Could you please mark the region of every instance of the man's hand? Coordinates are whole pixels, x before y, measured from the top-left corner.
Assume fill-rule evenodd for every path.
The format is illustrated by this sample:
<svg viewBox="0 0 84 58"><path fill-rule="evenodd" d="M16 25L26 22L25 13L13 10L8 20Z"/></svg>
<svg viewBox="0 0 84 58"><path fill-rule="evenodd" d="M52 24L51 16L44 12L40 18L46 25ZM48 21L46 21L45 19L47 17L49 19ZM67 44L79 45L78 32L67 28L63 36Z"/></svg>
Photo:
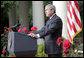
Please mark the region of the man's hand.
<svg viewBox="0 0 84 58"><path fill-rule="evenodd" d="M31 35L29 36L37 38L39 37L35 34L33 33L31 33L27 35Z"/></svg>

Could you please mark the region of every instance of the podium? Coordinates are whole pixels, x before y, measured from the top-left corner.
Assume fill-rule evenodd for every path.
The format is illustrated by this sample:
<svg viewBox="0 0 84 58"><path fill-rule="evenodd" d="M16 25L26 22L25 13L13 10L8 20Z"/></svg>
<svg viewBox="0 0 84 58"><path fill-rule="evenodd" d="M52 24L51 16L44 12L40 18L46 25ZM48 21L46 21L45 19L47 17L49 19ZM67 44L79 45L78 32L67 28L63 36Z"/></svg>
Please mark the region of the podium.
<svg viewBox="0 0 84 58"><path fill-rule="evenodd" d="M30 56L30 57L35 55L37 51L37 39L25 34L17 32L9 32L8 37L8 45L7 49L10 54L16 57L23 56L23 57L26 56Z"/></svg>

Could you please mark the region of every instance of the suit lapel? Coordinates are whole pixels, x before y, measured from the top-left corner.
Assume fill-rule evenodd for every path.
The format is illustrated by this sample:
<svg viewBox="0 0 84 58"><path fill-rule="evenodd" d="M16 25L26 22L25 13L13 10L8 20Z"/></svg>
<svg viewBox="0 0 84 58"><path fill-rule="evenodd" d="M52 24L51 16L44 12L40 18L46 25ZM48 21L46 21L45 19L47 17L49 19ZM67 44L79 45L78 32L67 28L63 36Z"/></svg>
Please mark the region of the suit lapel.
<svg viewBox="0 0 84 58"><path fill-rule="evenodd" d="M52 21L55 19L56 19L57 15L56 14L50 19L48 19L47 23L46 21L46 25L47 25Z"/></svg>

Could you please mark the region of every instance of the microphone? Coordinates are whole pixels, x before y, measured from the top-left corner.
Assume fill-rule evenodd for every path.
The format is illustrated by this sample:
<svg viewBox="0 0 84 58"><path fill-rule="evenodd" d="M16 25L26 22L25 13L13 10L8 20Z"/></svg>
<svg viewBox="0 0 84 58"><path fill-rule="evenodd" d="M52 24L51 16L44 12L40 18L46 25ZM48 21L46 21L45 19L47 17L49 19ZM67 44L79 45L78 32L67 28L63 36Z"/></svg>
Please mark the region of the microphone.
<svg viewBox="0 0 84 58"><path fill-rule="evenodd" d="M13 32L17 32L19 28L19 26L22 24L17 24L11 27L11 28Z"/></svg>

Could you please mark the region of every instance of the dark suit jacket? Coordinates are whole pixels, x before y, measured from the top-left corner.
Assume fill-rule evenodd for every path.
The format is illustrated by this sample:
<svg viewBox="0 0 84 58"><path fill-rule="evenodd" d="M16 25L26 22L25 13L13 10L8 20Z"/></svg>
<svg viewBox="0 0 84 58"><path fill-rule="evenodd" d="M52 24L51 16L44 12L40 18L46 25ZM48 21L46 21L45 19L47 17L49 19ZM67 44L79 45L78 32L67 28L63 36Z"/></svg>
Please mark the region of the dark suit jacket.
<svg viewBox="0 0 84 58"><path fill-rule="evenodd" d="M52 18L48 20L45 26L40 30L35 33L40 35L40 38L45 38L45 53L50 54L55 54L63 52L62 51L61 52L62 48L56 44L57 39L59 38L57 37L61 37L62 33L62 22L60 18L61 17L59 17L55 14Z"/></svg>

